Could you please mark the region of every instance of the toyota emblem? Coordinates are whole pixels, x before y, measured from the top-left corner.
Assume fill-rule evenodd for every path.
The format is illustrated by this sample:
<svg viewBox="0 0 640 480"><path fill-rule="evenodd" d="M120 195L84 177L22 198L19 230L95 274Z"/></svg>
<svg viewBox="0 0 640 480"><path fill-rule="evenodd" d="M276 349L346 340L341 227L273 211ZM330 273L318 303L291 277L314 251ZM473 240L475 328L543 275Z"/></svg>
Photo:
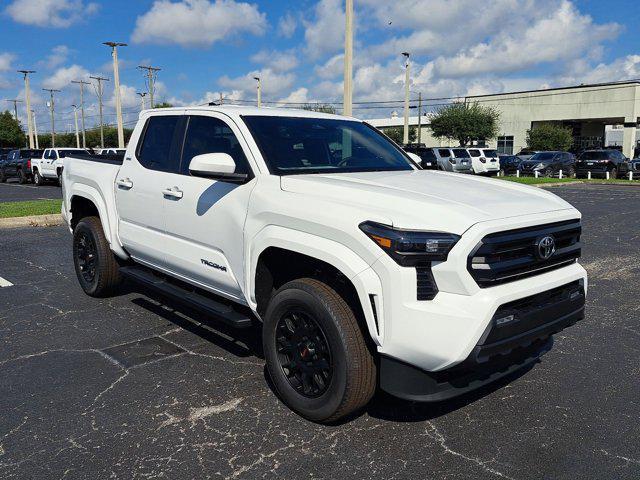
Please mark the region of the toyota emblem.
<svg viewBox="0 0 640 480"><path fill-rule="evenodd" d="M548 260L553 256L556 251L556 244L555 240L553 236L545 236L538 240L537 245L537 256L542 260Z"/></svg>

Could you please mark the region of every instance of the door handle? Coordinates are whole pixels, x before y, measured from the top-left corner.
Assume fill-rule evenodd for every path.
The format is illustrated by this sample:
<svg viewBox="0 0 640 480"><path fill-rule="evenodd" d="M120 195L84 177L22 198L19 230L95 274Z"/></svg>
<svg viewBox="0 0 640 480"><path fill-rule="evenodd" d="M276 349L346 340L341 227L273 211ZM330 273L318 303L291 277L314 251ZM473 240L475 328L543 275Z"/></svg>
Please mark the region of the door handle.
<svg viewBox="0 0 640 480"><path fill-rule="evenodd" d="M124 178L126 179L118 179L116 182L117 186L121 187L124 189L131 189L133 186L133 182L128 178Z"/></svg>
<svg viewBox="0 0 640 480"><path fill-rule="evenodd" d="M184 198L183 197L183 191L182 191L177 187L171 187L173 188L168 188L163 190L162 192L164 196L173 198L178 199Z"/></svg>

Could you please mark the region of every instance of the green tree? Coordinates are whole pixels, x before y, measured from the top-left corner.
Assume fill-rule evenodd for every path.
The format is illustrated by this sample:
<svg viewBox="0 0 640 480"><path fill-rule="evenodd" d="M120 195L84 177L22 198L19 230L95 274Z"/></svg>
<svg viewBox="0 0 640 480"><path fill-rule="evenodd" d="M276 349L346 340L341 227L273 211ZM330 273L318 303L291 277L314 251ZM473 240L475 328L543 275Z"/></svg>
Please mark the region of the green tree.
<svg viewBox="0 0 640 480"><path fill-rule="evenodd" d="M528 148L532 150L547 151L566 151L573 145L573 137L571 129L562 126L557 124L549 123L543 123L527 131L527 136L526 140Z"/></svg>
<svg viewBox="0 0 640 480"><path fill-rule="evenodd" d="M8 110L4 112L0 113L0 147L6 148L11 147L20 147L25 145L25 135L20 124Z"/></svg>
<svg viewBox="0 0 640 480"><path fill-rule="evenodd" d="M434 134L438 138L456 139L462 147L468 145L474 140L481 141L486 141L497 136L498 132L498 124L500 116L500 112L493 107L481 105L477 103L453 103L439 109L431 121L431 128Z"/></svg>
<svg viewBox="0 0 640 480"><path fill-rule="evenodd" d="M381 131L390 138L397 144L402 145L404 136L404 129L403 125L398 127L391 127L381 128ZM416 142L417 138L417 127L413 126L409 126L409 142L412 143Z"/></svg>
<svg viewBox="0 0 640 480"><path fill-rule="evenodd" d="M175 106L165 101L154 105L154 109L163 108L170 108Z"/></svg>
<svg viewBox="0 0 640 480"><path fill-rule="evenodd" d="M334 114L336 114L336 109L334 106L327 104L307 104L301 107L303 108L301 109L305 110L323 113Z"/></svg>

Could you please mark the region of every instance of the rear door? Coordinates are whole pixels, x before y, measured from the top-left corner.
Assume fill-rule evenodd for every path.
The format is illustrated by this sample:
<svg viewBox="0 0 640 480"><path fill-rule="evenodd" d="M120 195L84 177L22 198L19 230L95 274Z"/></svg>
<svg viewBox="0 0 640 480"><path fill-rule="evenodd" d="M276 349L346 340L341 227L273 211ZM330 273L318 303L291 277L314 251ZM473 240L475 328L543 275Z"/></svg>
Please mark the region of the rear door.
<svg viewBox="0 0 640 480"><path fill-rule="evenodd" d="M55 170L54 166L55 162L58 157L57 151L52 149L48 151L48 155L43 159L41 167L43 176L51 177L55 175Z"/></svg>
<svg viewBox="0 0 640 480"><path fill-rule="evenodd" d="M244 283L244 227L250 196L256 182L249 164L250 150L236 125L224 115L212 112L190 111L184 142L180 173L162 186L174 189L177 195L165 197L167 268L194 283L239 302L245 302L241 287ZM191 176L189 170L189 164L194 157L206 153L228 153L236 163L235 173L249 174L249 181L239 184Z"/></svg>
<svg viewBox="0 0 640 480"><path fill-rule="evenodd" d="M161 269L165 268L165 252L167 245L165 233L164 210L165 198L163 192L167 185L173 185L179 169L180 155L186 118L182 115L155 115L148 118L135 150L130 156L126 156L116 178L115 188L117 209L119 217L119 233L121 242L135 260Z"/></svg>

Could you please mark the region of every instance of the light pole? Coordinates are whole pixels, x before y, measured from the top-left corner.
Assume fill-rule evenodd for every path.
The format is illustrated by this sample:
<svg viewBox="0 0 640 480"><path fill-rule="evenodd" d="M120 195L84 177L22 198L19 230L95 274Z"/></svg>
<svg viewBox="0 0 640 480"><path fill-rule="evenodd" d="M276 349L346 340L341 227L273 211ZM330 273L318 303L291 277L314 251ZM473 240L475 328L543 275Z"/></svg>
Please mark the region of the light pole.
<svg viewBox="0 0 640 480"><path fill-rule="evenodd" d="M12 103L13 103L14 109L14 117L16 121L18 121L17 104L18 103L22 103L22 101L17 99L8 99L5 101Z"/></svg>
<svg viewBox="0 0 640 480"><path fill-rule="evenodd" d="M121 97L119 76L119 72L117 51L117 47L128 45L126 43L114 42L104 42L104 45L111 47L113 60L114 79L114 83L116 106L117 125L118 137L118 148L122 149L125 148L124 139L122 112Z"/></svg>
<svg viewBox="0 0 640 480"><path fill-rule="evenodd" d="M420 92L410 91L410 93L418 94L418 126L417 143L420 144L421 142L421 131L422 125L421 121L422 111L422 93ZM412 107L410 108L414 108L416 107Z"/></svg>
<svg viewBox="0 0 640 480"><path fill-rule="evenodd" d="M76 142L77 148L80 148L80 141L78 127L78 125L77 104L76 106L75 104L71 106L74 108L74 114L75 130Z"/></svg>
<svg viewBox="0 0 640 480"><path fill-rule="evenodd" d="M410 94L409 90L410 86L409 84L410 78L410 63L409 61L410 53L406 52L401 53L405 58L405 94L404 117L404 123L403 142L405 145L409 143L409 98Z"/></svg>
<svg viewBox="0 0 640 480"><path fill-rule="evenodd" d="M258 76L252 78L257 81L257 104L258 108L260 108L262 103L261 100L261 81L260 77L256 77Z"/></svg>
<svg viewBox="0 0 640 480"><path fill-rule="evenodd" d="M100 136L101 141L99 146L104 149L104 134L103 111L103 94L104 92L102 82L105 81L109 81L109 79L107 78L96 76L89 77L97 81L97 87L95 87L97 98L98 96L99 108Z"/></svg>
<svg viewBox="0 0 640 480"><path fill-rule="evenodd" d="M353 9L353 0L346 0L345 15L346 19L345 32L344 72L344 87L343 110L343 115L348 116L352 116L353 92Z"/></svg>
<svg viewBox="0 0 640 480"><path fill-rule="evenodd" d="M141 110L145 110L146 106L145 105L145 101L144 97L148 94L145 92L137 92L137 96L138 94L141 98Z"/></svg>
<svg viewBox="0 0 640 480"><path fill-rule="evenodd" d="M142 70L147 70L148 86L148 91L150 99L150 108L153 109L155 104L154 105L155 84L155 80L157 77L157 72L162 69L156 67L150 66L141 66L143 65L137 67Z"/></svg>
<svg viewBox="0 0 640 480"><path fill-rule="evenodd" d="M35 140L35 148L38 149L39 149L38 131L37 128L35 112L34 110L31 110L32 119L33 123Z"/></svg>
<svg viewBox="0 0 640 480"><path fill-rule="evenodd" d="M50 94L50 100L49 104L51 119L51 147L54 148L55 146L55 122L54 111L55 107L54 98L54 92L60 92L60 90L43 88L44 91L48 91Z"/></svg>
<svg viewBox="0 0 640 480"><path fill-rule="evenodd" d="M78 84L80 85L80 100L81 116L82 138L82 147L86 149L86 136L85 123L84 100L84 85L90 85L90 82L82 80L79 81L71 81L71 83Z"/></svg>
<svg viewBox="0 0 640 480"><path fill-rule="evenodd" d="M34 73L36 71L24 70L19 70L18 72L24 74L25 88L25 97L27 113L31 110L30 91L29 74ZM34 135L30 117L31 116L27 115L28 120L27 121L28 127L29 145L30 149L34 149Z"/></svg>

